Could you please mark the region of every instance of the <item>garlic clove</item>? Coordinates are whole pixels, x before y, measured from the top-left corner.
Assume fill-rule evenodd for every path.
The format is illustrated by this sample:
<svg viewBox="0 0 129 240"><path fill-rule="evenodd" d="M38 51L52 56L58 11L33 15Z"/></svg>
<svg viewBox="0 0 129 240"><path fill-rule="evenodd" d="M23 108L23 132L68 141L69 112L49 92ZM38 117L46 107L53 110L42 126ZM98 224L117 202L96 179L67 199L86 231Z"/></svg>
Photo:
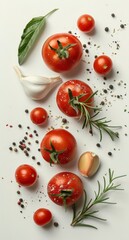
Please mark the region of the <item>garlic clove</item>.
<svg viewBox="0 0 129 240"><path fill-rule="evenodd" d="M79 172L80 172L82 176L89 177L93 176L97 171L100 165L100 160L98 156L99 155L94 154L96 153L90 152L84 152L80 157L78 162L78 166Z"/></svg>
<svg viewBox="0 0 129 240"><path fill-rule="evenodd" d="M46 97L48 94L54 87L62 82L62 80L60 76L52 77L34 76L27 76L23 75L20 69L16 66L14 66L14 69L17 74L25 92L27 96L34 100L40 100Z"/></svg>

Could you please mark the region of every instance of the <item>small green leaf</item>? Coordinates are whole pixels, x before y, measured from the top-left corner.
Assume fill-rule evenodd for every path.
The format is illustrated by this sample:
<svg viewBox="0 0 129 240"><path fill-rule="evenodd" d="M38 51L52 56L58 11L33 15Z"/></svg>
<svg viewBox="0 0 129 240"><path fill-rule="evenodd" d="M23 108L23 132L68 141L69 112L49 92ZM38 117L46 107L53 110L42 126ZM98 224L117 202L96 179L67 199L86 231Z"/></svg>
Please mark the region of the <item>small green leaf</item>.
<svg viewBox="0 0 129 240"><path fill-rule="evenodd" d="M18 49L18 61L21 66L23 63L26 59L30 51L34 45L40 34L44 28L45 27L46 17L51 14L57 10L59 9L55 9L53 10L44 16L36 17L31 20L28 23L24 29L22 34L20 43Z"/></svg>

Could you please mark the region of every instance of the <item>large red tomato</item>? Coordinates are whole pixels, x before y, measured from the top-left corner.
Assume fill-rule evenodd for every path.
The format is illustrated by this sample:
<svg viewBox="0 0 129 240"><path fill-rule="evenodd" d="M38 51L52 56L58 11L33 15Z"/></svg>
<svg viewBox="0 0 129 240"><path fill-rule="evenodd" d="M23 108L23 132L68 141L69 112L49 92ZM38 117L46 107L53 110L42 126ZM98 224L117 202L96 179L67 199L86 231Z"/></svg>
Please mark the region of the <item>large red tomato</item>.
<svg viewBox="0 0 129 240"><path fill-rule="evenodd" d="M41 142L41 143L40 147L41 153L44 159L51 164L59 163L60 164L65 164L73 160L75 156L76 146L76 141L73 135L69 132L63 129L55 129L50 131L44 136L44 137Z"/></svg>
<svg viewBox="0 0 129 240"><path fill-rule="evenodd" d="M49 181L47 188L48 194L48 195L53 202L59 205L69 206L74 204L75 203L79 200L83 193L83 184L80 178L75 174L71 172L61 172L57 174Z"/></svg>
<svg viewBox="0 0 129 240"><path fill-rule="evenodd" d="M54 71L59 72L63 72L71 70L74 67L78 64L82 56L83 50L81 42L73 35L68 33L59 33L51 36L47 39L43 45L42 50L42 56L44 61L48 67Z"/></svg>
<svg viewBox="0 0 129 240"><path fill-rule="evenodd" d="M69 80L61 85L57 93L56 100L58 106L60 110L68 116L73 117L80 117L81 115L81 114L85 116L85 112L86 108L89 111L88 106L92 106L93 102L93 97L91 97L93 93L93 92L89 85L82 81L78 80Z"/></svg>

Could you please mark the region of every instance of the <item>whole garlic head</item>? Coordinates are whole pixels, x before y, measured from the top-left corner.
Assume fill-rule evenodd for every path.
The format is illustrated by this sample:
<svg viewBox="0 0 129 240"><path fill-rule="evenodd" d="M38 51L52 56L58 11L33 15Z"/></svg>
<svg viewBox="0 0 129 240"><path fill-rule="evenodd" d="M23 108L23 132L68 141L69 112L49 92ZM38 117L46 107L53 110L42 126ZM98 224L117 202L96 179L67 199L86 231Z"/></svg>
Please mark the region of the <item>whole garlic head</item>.
<svg viewBox="0 0 129 240"><path fill-rule="evenodd" d="M61 80L60 76L55 77L51 77L35 76L24 76L21 71L17 66L14 66L14 69L17 74L22 85L27 96L34 100L40 100L46 97L49 92L57 85L62 82L62 78Z"/></svg>
<svg viewBox="0 0 129 240"><path fill-rule="evenodd" d="M100 165L100 160L98 156L99 155L94 154L96 153L90 152L84 152L80 157L78 163L78 168L82 176L89 177L93 176L97 171Z"/></svg>

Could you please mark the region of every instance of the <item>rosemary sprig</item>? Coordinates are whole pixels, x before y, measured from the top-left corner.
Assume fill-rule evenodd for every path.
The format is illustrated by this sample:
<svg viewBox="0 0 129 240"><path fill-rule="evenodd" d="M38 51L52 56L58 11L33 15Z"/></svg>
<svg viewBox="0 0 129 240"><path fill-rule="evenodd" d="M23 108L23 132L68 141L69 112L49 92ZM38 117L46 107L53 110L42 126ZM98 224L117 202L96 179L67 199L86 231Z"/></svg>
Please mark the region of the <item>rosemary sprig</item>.
<svg viewBox="0 0 129 240"><path fill-rule="evenodd" d="M112 126L108 124L112 121L109 120L106 120L106 117L96 119L96 117L102 110L102 108L94 106L93 106L92 102L90 102L94 96L95 95L96 95L98 91L95 92L89 96L86 100L81 102L80 99L86 94L82 94L78 96L73 96L71 89L68 89L69 97L70 98L69 102L72 107L77 113L80 112L80 120L83 116L84 120L82 127L82 128L87 127L89 127L89 131L93 136L93 128L95 128L98 130L99 130L100 137L100 141L102 141L102 132L106 132L110 137L113 141L115 138L119 138L119 136L118 132L111 130L114 129L118 129L122 127L118 126ZM94 114L93 114L90 112L94 112Z"/></svg>
<svg viewBox="0 0 129 240"><path fill-rule="evenodd" d="M114 182L115 180L126 176L127 175L123 175L115 177L114 174L114 170L113 172L110 168L109 170L108 175L108 183L105 176L103 176L103 187L101 187L101 185L99 181L97 182L98 184L98 189L97 193L95 190L95 198L88 201L86 192L84 189L84 200L82 208L80 211L77 211L77 208L75 204L73 206L73 217L72 221L71 226L82 226L91 227L97 229L94 225L91 225L84 222L84 220L86 220L90 218L97 219L102 221L106 221L106 219L101 218L96 215L99 211L97 210L95 210L96 205L101 203L110 204L116 204L114 203L109 201L109 197L107 195L108 192L112 190L124 190L120 188L121 184L115 184Z"/></svg>

